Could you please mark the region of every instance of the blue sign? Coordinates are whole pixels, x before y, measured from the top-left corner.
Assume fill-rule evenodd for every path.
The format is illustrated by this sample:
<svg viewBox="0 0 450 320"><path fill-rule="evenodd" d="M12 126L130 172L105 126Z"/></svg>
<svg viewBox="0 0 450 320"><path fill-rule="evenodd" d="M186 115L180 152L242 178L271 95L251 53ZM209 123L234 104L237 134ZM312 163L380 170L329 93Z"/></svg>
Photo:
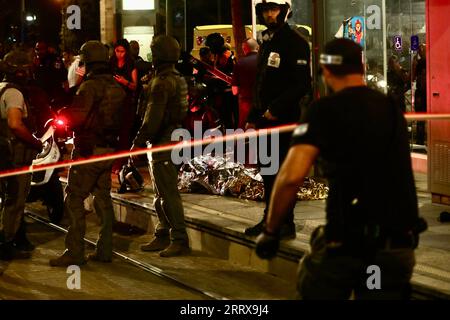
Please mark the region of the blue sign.
<svg viewBox="0 0 450 320"><path fill-rule="evenodd" d="M402 37L400 36L394 36L394 38L393 45L395 50L400 51L403 49Z"/></svg>
<svg viewBox="0 0 450 320"><path fill-rule="evenodd" d="M411 37L411 50L414 51L418 51L420 45L419 40L419 36L415 35L414 35L412 36Z"/></svg>
<svg viewBox="0 0 450 320"><path fill-rule="evenodd" d="M363 47L365 46L365 21L364 17L360 16L356 16L348 19L344 21L344 38L346 38L350 39L359 44Z"/></svg>

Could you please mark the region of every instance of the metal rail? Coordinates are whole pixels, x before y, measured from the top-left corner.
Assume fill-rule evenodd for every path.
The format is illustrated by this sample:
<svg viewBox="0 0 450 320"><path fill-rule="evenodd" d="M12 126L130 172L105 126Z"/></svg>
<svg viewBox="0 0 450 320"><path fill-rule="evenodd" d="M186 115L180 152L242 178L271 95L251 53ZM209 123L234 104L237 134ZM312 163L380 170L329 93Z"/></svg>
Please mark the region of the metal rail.
<svg viewBox="0 0 450 320"><path fill-rule="evenodd" d="M180 280L175 277L168 274L161 269L157 267L152 265L132 258L124 254L117 251L113 251L113 254L138 268L142 270L150 273L175 284L178 286L199 294L203 295L210 299L217 300L229 300L229 298L224 297L219 294L201 289L193 286L184 282ZM50 222L45 219L37 214L27 210L26 215L32 219L40 223L64 233L68 233L67 229ZM93 246L97 245L94 241L84 238L85 242Z"/></svg>

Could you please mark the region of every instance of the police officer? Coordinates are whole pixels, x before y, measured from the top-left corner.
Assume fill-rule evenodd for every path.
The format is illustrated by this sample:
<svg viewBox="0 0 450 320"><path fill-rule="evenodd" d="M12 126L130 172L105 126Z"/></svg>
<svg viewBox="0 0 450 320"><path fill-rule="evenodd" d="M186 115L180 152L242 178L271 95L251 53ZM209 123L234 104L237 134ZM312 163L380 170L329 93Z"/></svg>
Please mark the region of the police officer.
<svg viewBox="0 0 450 320"><path fill-rule="evenodd" d="M156 71L148 89L149 100L143 124L134 140L132 150L137 146L144 146L146 142L152 146L170 143L173 130L180 128L187 111L187 85L181 74L174 68L180 54L180 47L177 41L172 37L163 35L154 38L151 47L153 62ZM144 251L160 251L160 257L171 257L190 253L189 242L184 219L184 210L177 187L177 171L170 157L170 152L165 153L153 153L150 165L150 172L155 192L154 204L159 220L154 239L149 243L140 247Z"/></svg>
<svg viewBox="0 0 450 320"><path fill-rule="evenodd" d="M362 47L348 39L337 39L328 43L320 59L324 81L333 94L314 103L309 109L305 122L294 131L293 144L276 180L264 233L257 238L257 254L263 258L272 258L278 249L279 230L285 217L295 205L297 191L317 157L330 186L326 210L326 225L315 230L311 237L311 252L304 257L300 264L297 289L300 297L306 299L349 299L353 289L356 299L395 299L408 298L410 293L410 281L415 263L414 250L418 243L418 233L426 229L426 222L418 217L417 198L411 164L406 123L401 111L394 102L383 94L367 87L364 80L364 67L362 63ZM375 281L367 281L373 273Z"/></svg>
<svg viewBox="0 0 450 320"><path fill-rule="evenodd" d="M81 47L80 56L86 67L86 79L81 85L70 108L64 109L60 113L74 130L74 148L72 154L72 159L85 158L115 152L121 117L121 107L125 97L125 92L113 78L108 65L108 48L98 41L88 41ZM49 261L51 266L57 266L80 265L86 262L84 254L84 239L86 225L85 216L84 201L91 193L94 197L94 205L102 223L100 232L95 251L87 256L88 260L107 262L112 261L112 226L114 215L113 207L110 195L111 185L111 171L113 159L80 166L71 166L69 171L64 210L70 218L70 225L65 241L66 249L62 255Z"/></svg>
<svg viewBox="0 0 450 320"><path fill-rule="evenodd" d="M1 156L3 164L1 169L13 169L31 165L33 159L42 148L42 142L32 135L35 127L30 109L22 92L31 77L32 58L30 54L23 50L17 49L6 55L3 62L5 74L4 82L0 83L0 109L1 117L0 134ZM31 174L22 174L1 179L2 188L4 193L4 203L1 210L0 237L0 260L10 260L16 258L30 258L30 253L13 244L17 234L23 218L26 199L30 190Z"/></svg>
<svg viewBox="0 0 450 320"><path fill-rule="evenodd" d="M300 100L311 91L310 61L310 51L308 42L298 33L290 28L286 21L291 15L291 0L256 0L256 10L259 21L268 28L262 34L262 42L259 52L257 65L256 88L253 105L247 120L246 128L269 128L298 121L300 117ZM245 234L252 236L258 235L263 230L263 222L267 215L270 201L270 196L276 175L262 175L264 184L266 206L263 219L256 225L245 230ZM279 149L271 151L273 157L277 153L280 166L288 152L290 140L290 133L279 135ZM286 239L295 238L295 228L293 211L290 211L285 220L282 230L282 237Z"/></svg>

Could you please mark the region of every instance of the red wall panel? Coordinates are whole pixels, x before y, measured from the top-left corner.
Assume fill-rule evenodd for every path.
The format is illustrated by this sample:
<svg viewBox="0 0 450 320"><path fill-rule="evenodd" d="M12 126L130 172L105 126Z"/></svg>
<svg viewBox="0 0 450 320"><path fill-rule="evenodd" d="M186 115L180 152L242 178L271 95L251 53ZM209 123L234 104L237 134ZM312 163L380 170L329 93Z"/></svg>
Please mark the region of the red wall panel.
<svg viewBox="0 0 450 320"><path fill-rule="evenodd" d="M427 0L427 76L428 112L437 113L450 113L450 26L449 22L450 16L450 0ZM450 121L446 120L428 122L428 136L429 154L428 158L429 176L429 183L432 194L450 196Z"/></svg>

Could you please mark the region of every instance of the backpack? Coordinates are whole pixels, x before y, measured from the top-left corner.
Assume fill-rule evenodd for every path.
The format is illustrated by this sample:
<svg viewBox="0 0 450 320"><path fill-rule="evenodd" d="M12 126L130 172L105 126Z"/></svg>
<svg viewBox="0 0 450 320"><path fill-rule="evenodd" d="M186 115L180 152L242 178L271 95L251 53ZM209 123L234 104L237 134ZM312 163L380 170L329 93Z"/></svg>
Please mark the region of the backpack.
<svg viewBox="0 0 450 320"><path fill-rule="evenodd" d="M115 83L113 79L98 78L94 80L101 82L102 94L96 98L92 107L87 116L82 131L89 132L95 136L96 143L107 144L115 146L117 142L117 138L121 127L122 113L123 105L125 97L125 92L120 86Z"/></svg>

